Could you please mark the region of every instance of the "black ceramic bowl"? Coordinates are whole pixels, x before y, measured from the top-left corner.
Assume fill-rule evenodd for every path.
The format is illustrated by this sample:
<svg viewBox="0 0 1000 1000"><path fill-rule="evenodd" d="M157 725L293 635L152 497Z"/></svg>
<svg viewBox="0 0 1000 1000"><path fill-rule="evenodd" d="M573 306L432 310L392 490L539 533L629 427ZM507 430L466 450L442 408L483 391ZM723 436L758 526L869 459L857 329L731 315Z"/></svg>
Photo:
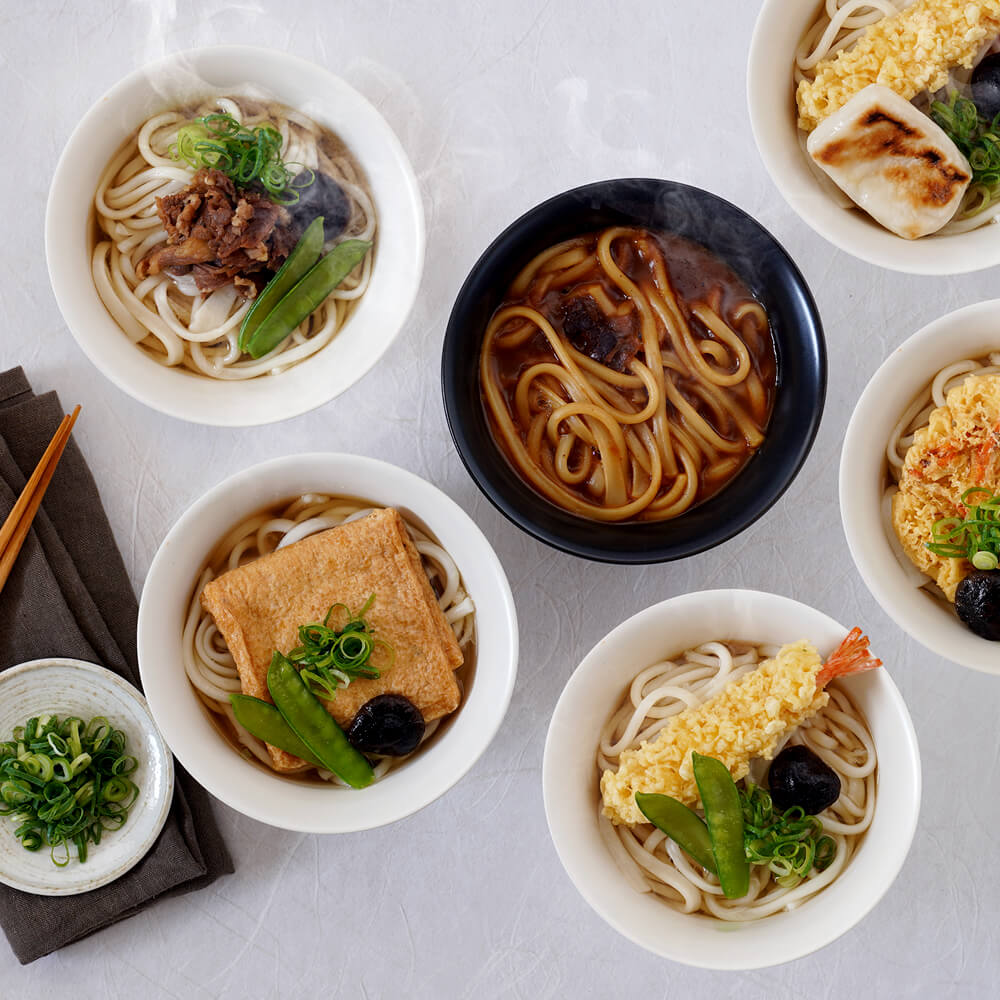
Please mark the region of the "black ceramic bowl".
<svg viewBox="0 0 1000 1000"><path fill-rule="evenodd" d="M679 183L655 179L617 179L590 184L553 197L523 215L494 241L475 265L455 301L445 336L442 363L442 388L449 427L462 460L484 494L509 519L536 538L566 552L598 561L637 564L675 560L706 550L736 535L767 511L788 487L809 452L821 419L826 389L825 345L818 311L801 273L777 241L746 213L711 193ZM514 277L534 255L557 242L613 225L632 225L680 235L701 244L727 263L751 290L768 312L778 360L778 379L774 407L764 443L739 474L721 492L673 520L614 524L588 520L561 510L530 488L513 470L492 437L479 389L478 362L484 329Z"/></svg>

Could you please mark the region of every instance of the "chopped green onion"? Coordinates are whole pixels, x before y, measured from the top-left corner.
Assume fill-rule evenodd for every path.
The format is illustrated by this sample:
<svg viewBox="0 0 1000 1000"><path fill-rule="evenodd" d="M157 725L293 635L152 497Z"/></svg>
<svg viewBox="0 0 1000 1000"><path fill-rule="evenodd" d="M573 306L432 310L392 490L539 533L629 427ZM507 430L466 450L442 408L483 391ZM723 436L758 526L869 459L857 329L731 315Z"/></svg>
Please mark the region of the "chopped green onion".
<svg viewBox="0 0 1000 1000"><path fill-rule="evenodd" d="M323 622L304 625L299 628L300 645L288 653L287 657L300 672L303 680L317 697L332 699L339 687L346 686L355 678L378 679L383 671L390 669L396 655L392 646L376 636L364 617L374 602L376 595L372 594L359 613L354 614L341 602L330 607ZM372 655L381 647L389 661L378 667L371 662ZM340 627L330 626L335 613Z"/></svg>
<svg viewBox="0 0 1000 1000"><path fill-rule="evenodd" d="M274 203L290 206L300 200L299 190L315 182L315 172L306 167L296 174L289 168L300 164L287 164L281 159L282 135L273 125L267 124L246 128L234 117L226 113L211 113L180 127L170 155L175 159L186 162L195 169L204 168L220 170L239 187L247 187L254 183L260 184Z"/></svg>
<svg viewBox="0 0 1000 1000"><path fill-rule="evenodd" d="M128 819L128 811L140 792L137 786L128 776L139 766L136 758L126 753L126 733L113 728L105 717L97 717L84 727L83 720L71 716L60 722L57 716L46 715L31 718L24 726L15 728L12 739L0 743L0 815L9 815L20 822L14 832L26 850L36 851L48 845L53 863L62 868L71 860L70 844L75 845L78 861L86 862L89 843L99 843L103 829L120 828Z"/></svg>
<svg viewBox="0 0 1000 1000"><path fill-rule="evenodd" d="M933 101L930 107L930 116L944 131L968 160L972 171L972 183L963 199L962 216L968 218L984 210L1000 197L1000 115L990 119L980 114L974 102L955 91L950 91L947 102Z"/></svg>
<svg viewBox="0 0 1000 1000"><path fill-rule="evenodd" d="M794 887L814 870L821 871L830 866L836 855L836 842L823 832L822 822L816 817L806 815L801 807L795 806L782 813L774 808L770 793L748 780L746 789L739 792L744 818L744 844L747 857L751 864L768 866L778 884L785 888Z"/></svg>
<svg viewBox="0 0 1000 1000"><path fill-rule="evenodd" d="M990 489L980 486L974 486L964 491L960 501L966 509L965 517L949 517L940 519L933 524L931 531L933 541L925 545L928 550L941 557L967 559L976 569L993 570L1000 564L1000 495L995 495Z"/></svg>

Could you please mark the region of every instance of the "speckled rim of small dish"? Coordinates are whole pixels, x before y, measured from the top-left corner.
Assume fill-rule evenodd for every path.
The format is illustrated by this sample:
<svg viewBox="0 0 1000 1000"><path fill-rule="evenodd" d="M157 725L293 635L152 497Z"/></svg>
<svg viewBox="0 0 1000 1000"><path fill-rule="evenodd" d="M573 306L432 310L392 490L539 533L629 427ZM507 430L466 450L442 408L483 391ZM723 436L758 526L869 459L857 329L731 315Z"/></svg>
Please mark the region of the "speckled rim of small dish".
<svg viewBox="0 0 1000 1000"><path fill-rule="evenodd" d="M165 824L171 806L174 783L173 758L154 721L143 695L122 677L99 665L71 658L53 657L25 662L0 673L0 692L30 674L44 682L44 674L71 670L87 677L86 687L106 703L116 698L118 712L131 711L127 720L115 715L115 707L108 710L110 722L126 730L133 753L138 750L136 735L141 732L145 754L139 755L140 793L122 830L109 832L98 845L91 845L87 862L81 865L74 856L64 869L54 866L46 849L29 853L13 840L8 817L0 817L0 837L10 838L14 848L7 859L0 847L0 883L33 895L66 896L90 891L118 879L136 865L150 850ZM47 710L60 714L77 711L82 697L73 698L68 687L64 687L40 705L33 692L10 704L0 693L0 715L12 715L19 725L33 714ZM0 740L9 737L10 724L0 725ZM104 714L103 704L100 712L84 708L80 713Z"/></svg>

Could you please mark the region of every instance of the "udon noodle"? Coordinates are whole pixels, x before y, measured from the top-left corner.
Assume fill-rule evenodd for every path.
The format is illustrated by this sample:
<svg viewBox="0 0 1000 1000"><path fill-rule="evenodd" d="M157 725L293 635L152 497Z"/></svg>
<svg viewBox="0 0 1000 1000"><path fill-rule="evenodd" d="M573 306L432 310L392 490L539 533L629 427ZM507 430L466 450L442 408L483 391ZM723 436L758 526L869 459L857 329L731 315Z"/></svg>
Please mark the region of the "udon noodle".
<svg viewBox="0 0 1000 1000"><path fill-rule="evenodd" d="M252 304L230 283L208 293L200 293L189 274L174 278L164 271L141 279L136 271L144 257L167 238L157 211L156 198L177 193L189 184L195 171L170 155L180 126L201 115L217 111L227 113L248 127L270 122L281 134L283 160L331 176L349 198L351 214L342 238L374 239L376 224L374 206L360 167L340 140L305 115L278 104L241 97L219 97L199 107L166 111L150 117L114 156L100 178L94 202L99 235L92 253L92 277L105 307L132 342L159 363L217 379L240 380L280 372L318 352L333 339L368 286L372 267L372 254L289 337L267 355L255 360L240 351L237 343L241 321Z"/></svg>
<svg viewBox="0 0 1000 1000"><path fill-rule="evenodd" d="M229 699L230 694L241 692L241 685L235 662L211 615L201 606L200 595L206 584L214 577L313 534L362 518L372 511L372 504L323 494L306 494L242 521L218 543L198 577L187 610L183 634L184 669L205 706L219 719L220 727L266 767L271 768L271 758L264 743L249 733L235 718ZM407 527L438 596L438 602L468 663L475 640L474 608L452 556L425 533L408 521ZM375 778L379 778L405 758L385 757L374 766ZM423 743L430 739L443 719L427 723ZM320 777L339 785L345 784L329 771L317 771ZM341 682L351 683L345 675Z"/></svg>
<svg viewBox="0 0 1000 1000"><path fill-rule="evenodd" d="M721 489L736 475L762 443L773 401L776 361L766 312L734 273L709 252L685 239L617 226L560 243L537 255L519 274L487 327L481 352L480 383L492 432L511 464L527 483L556 505L576 515L600 521L661 520L676 517Z"/></svg>
<svg viewBox="0 0 1000 1000"><path fill-rule="evenodd" d="M897 14L914 0L824 0L816 19L800 40L795 59L795 82L814 78L813 70L821 61L854 44L862 35L867 27L887 16Z"/></svg>
<svg viewBox="0 0 1000 1000"><path fill-rule="evenodd" d="M834 881L849 863L873 818L876 795L876 756L873 740L862 714L836 682L829 687L830 703L815 716L791 733L785 745L804 744L836 772L842 784L839 799L819 815L825 832L836 841L836 856L829 867L788 889L778 885L765 865L751 868L750 892L741 899L726 899L716 877L699 868L673 841L651 824L613 825L599 809L601 835L628 881L638 892L653 892L679 912L702 914L730 921L754 920L797 907ZM655 737L671 716L709 700L733 680L756 668L761 661L777 653L777 647L750 647L747 643L711 642L647 667L633 679L623 700L602 730L596 761L598 773L617 768L621 753ZM764 761L751 763L750 778L760 783Z"/></svg>
<svg viewBox="0 0 1000 1000"><path fill-rule="evenodd" d="M915 587L922 587L941 599L947 599L939 587L909 559L899 541L892 519L892 502L902 475L906 453L913 444L916 433L923 428L928 427L931 411L946 405L946 394L970 377L1000 373L1000 350L975 359L959 360L941 369L908 405L894 427L887 444L886 453L888 474L882 501L882 514L885 531L898 561Z"/></svg>

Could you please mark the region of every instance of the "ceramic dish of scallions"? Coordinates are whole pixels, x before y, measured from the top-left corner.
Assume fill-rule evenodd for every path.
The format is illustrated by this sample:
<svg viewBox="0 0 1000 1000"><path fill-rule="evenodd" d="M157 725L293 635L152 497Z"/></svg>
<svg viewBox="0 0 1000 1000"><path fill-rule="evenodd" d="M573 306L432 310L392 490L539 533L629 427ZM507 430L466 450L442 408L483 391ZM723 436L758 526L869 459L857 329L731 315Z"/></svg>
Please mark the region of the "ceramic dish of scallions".
<svg viewBox="0 0 1000 1000"><path fill-rule="evenodd" d="M39 895L70 895L94 889L123 875L147 853L164 825L171 803L174 777L172 757L151 716L143 696L124 679L101 666L72 659L53 658L23 663L0 674L0 883ZM60 807L71 796L78 805L68 810Z"/></svg>

